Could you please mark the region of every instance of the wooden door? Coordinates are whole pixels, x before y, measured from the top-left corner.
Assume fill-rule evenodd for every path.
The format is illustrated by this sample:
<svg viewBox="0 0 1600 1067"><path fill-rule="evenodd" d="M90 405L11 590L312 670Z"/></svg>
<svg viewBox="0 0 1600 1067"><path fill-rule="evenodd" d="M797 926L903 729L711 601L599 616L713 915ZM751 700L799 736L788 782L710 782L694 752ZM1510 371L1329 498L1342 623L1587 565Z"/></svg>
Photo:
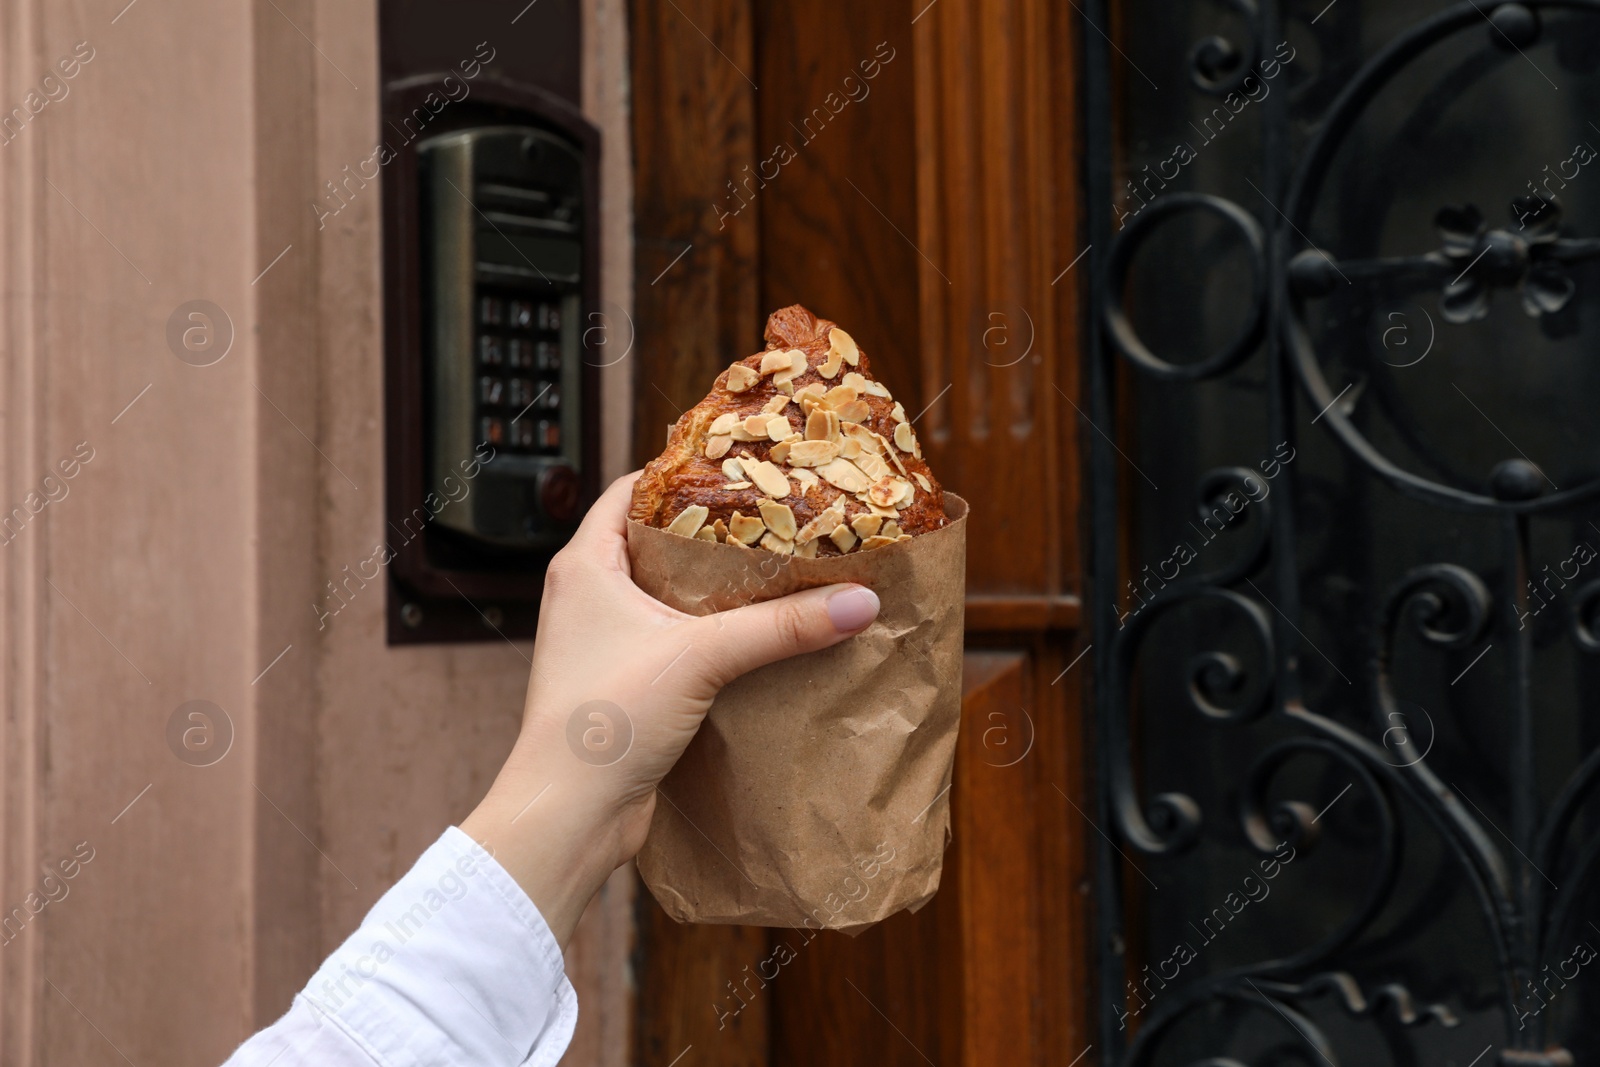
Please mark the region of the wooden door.
<svg viewBox="0 0 1600 1067"><path fill-rule="evenodd" d="M947 0L823 6L790 0L640 0L631 25L634 120L637 327L642 358L634 364L637 460L657 451L666 425L697 400L726 363L759 348L765 313L796 301L848 327L909 409L941 480L971 501L963 726L950 800L954 836L940 894L917 915L901 914L858 937L751 928L677 926L641 893L637 1061L643 1065L1070 1064L1089 1045L1085 863L1088 834L1081 767L1079 601L1076 257L1080 254L1070 22L1047 0ZM779 944L795 957L768 981Z"/></svg>

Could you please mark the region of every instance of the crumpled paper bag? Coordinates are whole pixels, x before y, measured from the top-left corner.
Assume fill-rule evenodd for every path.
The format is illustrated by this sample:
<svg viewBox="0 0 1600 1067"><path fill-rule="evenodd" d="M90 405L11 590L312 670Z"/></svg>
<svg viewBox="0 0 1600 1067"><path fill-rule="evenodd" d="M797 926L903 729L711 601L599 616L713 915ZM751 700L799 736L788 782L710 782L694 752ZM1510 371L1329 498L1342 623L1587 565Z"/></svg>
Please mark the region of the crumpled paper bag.
<svg viewBox="0 0 1600 1067"><path fill-rule="evenodd" d="M853 935L903 909L917 910L937 892L949 829L949 789L961 709L966 501L946 492L947 527L897 544L839 557L805 559L685 538L629 521L627 537L634 581L646 592L675 609L699 616L836 582L856 582L875 590L881 613L866 631L831 648L770 665L737 679L720 693L683 757L661 784L649 836L638 858L639 873L663 909L677 921L842 930Z"/></svg>

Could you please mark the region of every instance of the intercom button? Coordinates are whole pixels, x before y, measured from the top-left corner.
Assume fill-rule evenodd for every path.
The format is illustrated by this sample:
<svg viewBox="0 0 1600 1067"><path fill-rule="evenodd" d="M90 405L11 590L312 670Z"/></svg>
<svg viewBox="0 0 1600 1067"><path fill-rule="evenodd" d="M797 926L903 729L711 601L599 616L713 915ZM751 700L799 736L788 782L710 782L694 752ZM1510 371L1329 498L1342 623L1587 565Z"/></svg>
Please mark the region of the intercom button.
<svg viewBox="0 0 1600 1067"><path fill-rule="evenodd" d="M505 419L485 416L480 421L480 436L483 442L493 445L505 445Z"/></svg>
<svg viewBox="0 0 1600 1067"><path fill-rule="evenodd" d="M493 366L501 365L504 361L504 350L503 339L498 336L486 334L480 337L480 360L484 365Z"/></svg>
<svg viewBox="0 0 1600 1067"><path fill-rule="evenodd" d="M504 303L500 298L491 296L482 296L479 301L480 323L487 325L502 325L504 314Z"/></svg>
<svg viewBox="0 0 1600 1067"><path fill-rule="evenodd" d="M534 318L534 311L532 302L527 300L512 300L511 305L511 324L514 328L523 329L532 329Z"/></svg>
<svg viewBox="0 0 1600 1067"><path fill-rule="evenodd" d="M581 487L576 472L565 464L558 464L547 468L541 473L538 483L538 494L540 507L549 518L557 522L566 523L576 519L579 509Z"/></svg>

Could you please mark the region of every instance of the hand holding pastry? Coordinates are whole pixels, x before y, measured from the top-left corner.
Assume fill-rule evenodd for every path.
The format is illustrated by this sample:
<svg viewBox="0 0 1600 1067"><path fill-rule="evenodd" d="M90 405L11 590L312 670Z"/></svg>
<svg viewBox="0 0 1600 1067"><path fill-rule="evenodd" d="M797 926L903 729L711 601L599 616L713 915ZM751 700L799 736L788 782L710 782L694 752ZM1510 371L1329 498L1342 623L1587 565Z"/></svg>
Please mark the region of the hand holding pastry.
<svg viewBox="0 0 1600 1067"><path fill-rule="evenodd" d="M531 897L564 944L588 900L615 868L636 854L651 823L656 785L683 753L720 688L746 671L783 658L828 647L864 629L878 613L878 598L858 585L827 586L699 618L673 610L640 590L632 579L624 532L625 512L636 474L615 482L591 510L573 539L554 559L547 574L521 735L489 793L461 828L487 846ZM571 741L574 720L579 739L592 730L612 731L606 741L627 747L598 757Z"/></svg>

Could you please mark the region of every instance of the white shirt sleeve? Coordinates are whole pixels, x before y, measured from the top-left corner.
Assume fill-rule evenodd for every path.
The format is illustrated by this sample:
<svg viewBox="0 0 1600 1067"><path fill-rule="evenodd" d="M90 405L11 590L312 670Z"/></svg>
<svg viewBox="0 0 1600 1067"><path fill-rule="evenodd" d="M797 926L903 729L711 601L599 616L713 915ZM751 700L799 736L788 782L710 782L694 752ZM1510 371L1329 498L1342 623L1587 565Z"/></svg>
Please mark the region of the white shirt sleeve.
<svg viewBox="0 0 1600 1067"><path fill-rule="evenodd" d="M577 1018L577 995L565 975L561 949L532 901L485 848L453 826L421 856L409 872L376 903L357 930L327 959L283 1017L242 1045L223 1067L554 1067L570 1042Z"/></svg>

